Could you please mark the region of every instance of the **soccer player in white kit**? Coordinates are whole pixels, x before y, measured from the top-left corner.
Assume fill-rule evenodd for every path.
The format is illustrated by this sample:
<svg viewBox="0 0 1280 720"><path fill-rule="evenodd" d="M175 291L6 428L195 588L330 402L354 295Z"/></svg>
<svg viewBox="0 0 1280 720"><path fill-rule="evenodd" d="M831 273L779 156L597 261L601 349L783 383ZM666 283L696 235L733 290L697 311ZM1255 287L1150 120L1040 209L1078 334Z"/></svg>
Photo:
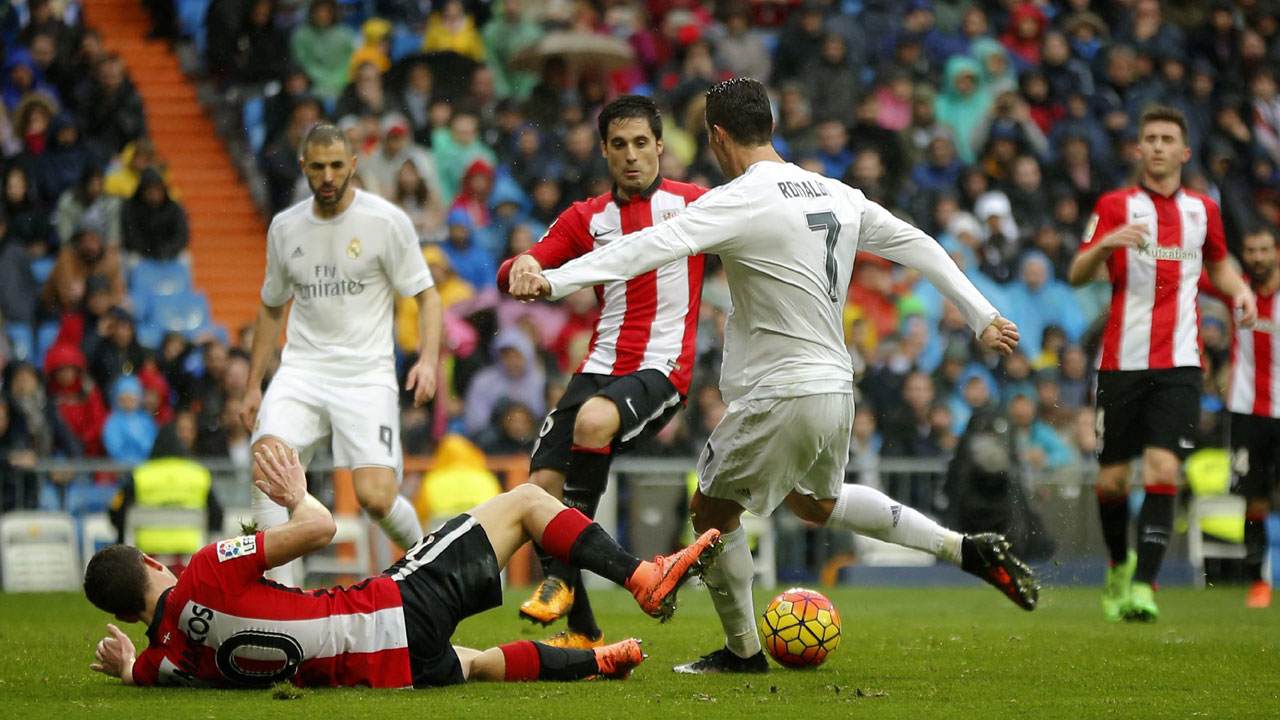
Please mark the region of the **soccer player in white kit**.
<svg viewBox="0 0 1280 720"><path fill-rule="evenodd" d="M255 328L249 380L241 419L252 434L254 452L280 443L297 450L305 466L321 442L331 436L335 465L352 469L355 495L366 512L402 549L412 547L424 534L412 504L398 494L402 465L398 397L392 336L394 292L419 302L420 343L418 360L408 373L406 389L414 392L415 405L434 397L439 343L442 330L442 304L419 247L417 236L409 216L390 202L350 186L357 160L343 131L331 125L318 125L307 134L300 149L300 163L314 196L276 215L268 231L266 271ZM262 530L287 522L289 513L255 488L252 504L254 520ZM284 323L285 305L293 300L280 367L263 397L260 387ZM302 582L296 561L268 572L271 579L294 587Z"/></svg>
<svg viewBox="0 0 1280 720"><path fill-rule="evenodd" d="M729 407L698 461L699 484L689 507L695 529L719 528L724 550L705 577L728 640L724 648L675 669L686 673L763 672L768 668L757 633L750 589L755 569L739 517L744 509L766 516L784 501L800 518L934 553L993 584L1028 611L1038 599L1038 586L1032 571L1011 555L1004 538L993 534L963 537L869 487L844 483L853 414L853 367L843 339L842 314L856 253L864 249L921 271L957 305L984 346L1008 355L1018 343L1017 328L984 299L934 240L848 186L783 161L771 144L773 122L765 87L755 80L739 78L714 85L707 93L706 120L711 147L730 182L707 193L674 218L603 247L555 269L515 280L510 291L517 298L562 297L583 287L621 280L695 253L716 253L724 263L733 305L726 327L721 389Z"/></svg>

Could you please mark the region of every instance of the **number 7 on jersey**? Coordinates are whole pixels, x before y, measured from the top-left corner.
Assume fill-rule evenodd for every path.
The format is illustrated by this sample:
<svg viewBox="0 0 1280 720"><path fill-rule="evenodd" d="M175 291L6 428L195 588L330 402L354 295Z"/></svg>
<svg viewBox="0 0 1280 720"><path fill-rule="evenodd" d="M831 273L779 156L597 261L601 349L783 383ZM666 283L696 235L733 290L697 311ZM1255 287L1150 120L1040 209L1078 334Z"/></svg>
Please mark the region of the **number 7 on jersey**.
<svg viewBox="0 0 1280 720"><path fill-rule="evenodd" d="M831 302L836 303L841 301L837 289L837 266L834 251L841 226L833 212L806 213L809 230L814 231L825 231L826 254L825 259L825 267L828 283L828 294Z"/></svg>

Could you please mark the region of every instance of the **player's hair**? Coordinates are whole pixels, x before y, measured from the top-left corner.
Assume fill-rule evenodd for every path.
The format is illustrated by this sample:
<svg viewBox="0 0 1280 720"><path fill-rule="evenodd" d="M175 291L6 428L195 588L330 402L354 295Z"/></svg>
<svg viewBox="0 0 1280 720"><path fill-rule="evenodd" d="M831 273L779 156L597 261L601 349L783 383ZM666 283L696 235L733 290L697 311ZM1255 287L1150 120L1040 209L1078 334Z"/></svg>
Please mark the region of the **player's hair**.
<svg viewBox="0 0 1280 720"><path fill-rule="evenodd" d="M765 86L757 80L739 77L716 83L706 93L705 117L708 126L721 126L736 143L746 146L761 146L771 143L773 121L769 100Z"/></svg>
<svg viewBox="0 0 1280 720"><path fill-rule="evenodd" d="M1280 244L1280 235L1277 234L1276 228L1268 224L1260 223L1256 223L1246 228L1242 234L1242 240L1245 238L1264 235L1270 237L1274 244Z"/></svg>
<svg viewBox="0 0 1280 720"><path fill-rule="evenodd" d="M663 137L663 123L661 115L655 103L650 98L640 95L629 94L619 96L607 104L602 110L598 118L598 131L602 141L608 141L608 129L613 121L627 119L643 119L647 121L655 139L660 141Z"/></svg>
<svg viewBox="0 0 1280 720"><path fill-rule="evenodd" d="M1146 125L1152 122L1162 121L1171 122L1177 125L1181 132L1184 143L1188 142L1189 134L1188 122L1184 113L1177 109L1169 106L1158 105L1149 108L1141 114L1138 125L1139 138Z"/></svg>
<svg viewBox="0 0 1280 720"><path fill-rule="evenodd" d="M315 125L307 132L299 146L298 151L298 159L303 159L307 148L312 145L327 146L336 143L341 143L348 154L355 154L349 139L339 127L326 123L320 123Z"/></svg>
<svg viewBox="0 0 1280 720"><path fill-rule="evenodd" d="M115 615L139 615L145 608L145 597L147 576L142 553L136 548L124 545L112 545L97 552L90 561L85 572L83 587L86 596L93 605L106 612Z"/></svg>

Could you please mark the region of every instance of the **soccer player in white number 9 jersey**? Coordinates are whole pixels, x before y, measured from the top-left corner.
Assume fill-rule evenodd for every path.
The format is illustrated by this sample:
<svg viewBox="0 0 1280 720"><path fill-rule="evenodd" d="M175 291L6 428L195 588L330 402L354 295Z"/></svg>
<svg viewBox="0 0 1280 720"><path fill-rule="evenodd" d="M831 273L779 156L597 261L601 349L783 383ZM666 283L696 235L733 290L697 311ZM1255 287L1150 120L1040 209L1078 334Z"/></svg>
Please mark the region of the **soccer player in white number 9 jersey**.
<svg viewBox="0 0 1280 720"><path fill-rule="evenodd" d="M690 506L695 529L718 528L723 532L724 551L706 577L727 638L726 647L675 669L681 672L764 672L767 667L755 629L750 586L755 571L739 517L744 509L767 516L783 501L801 518L930 552L951 561L997 586L1024 609L1033 609L1039 592L1035 579L997 534L963 537L873 489L844 483L853 414L853 367L845 345L841 319L856 254L860 248L920 270L957 305L986 347L1008 354L1018 344L1017 328L985 300L933 239L841 183L784 162L771 147L772 120L765 88L757 81L740 78L717 84L707 92L706 119L712 149L730 182L704 195L675 218L610 244L557 268L513 282L511 293L519 298L558 297L599 283L621 280L695 253L719 253L725 267L733 304L726 328L721 390L729 406L698 461L699 485Z"/></svg>
<svg viewBox="0 0 1280 720"><path fill-rule="evenodd" d="M268 232L267 265L253 343L250 373L242 420L252 433L254 448L280 443L296 449L306 464L320 443L331 436L335 465L352 469L355 493L362 507L402 549L411 547L423 534L414 507L398 493L402 459L399 426L399 408L392 333L394 293L415 298L420 306L420 357L409 372L406 389L414 391L418 405L433 397L442 323L441 304L409 217L393 204L348 185L357 163L343 132L330 124L313 127L303 142L301 162L314 196L276 215ZM255 489L252 513L261 530L287 521L286 511ZM293 299L280 368L263 397L260 387L284 322L284 308ZM271 579L290 585L300 585L295 563L271 570Z"/></svg>

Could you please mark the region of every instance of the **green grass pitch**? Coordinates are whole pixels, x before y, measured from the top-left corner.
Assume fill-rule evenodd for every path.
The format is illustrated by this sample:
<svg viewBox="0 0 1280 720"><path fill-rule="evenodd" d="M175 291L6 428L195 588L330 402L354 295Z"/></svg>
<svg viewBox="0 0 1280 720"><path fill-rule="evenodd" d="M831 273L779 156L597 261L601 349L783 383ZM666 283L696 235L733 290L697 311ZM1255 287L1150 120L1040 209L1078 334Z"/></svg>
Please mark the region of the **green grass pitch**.
<svg viewBox="0 0 1280 720"><path fill-rule="evenodd" d="M688 587L674 621L663 626L642 616L623 591L595 592L592 601L610 638L633 634L644 639L649 658L627 682L491 684L422 691L398 691L306 689L290 699L278 699L269 691L220 691L129 688L87 669L107 619L77 594L0 594L0 717L49 719L65 717L180 718L441 718L573 720L577 718L765 718L787 720L815 717L913 718L1263 718L1280 716L1280 608L1244 610L1242 588L1171 589L1160 592L1161 621L1151 625L1108 625L1101 621L1097 588L1045 589L1038 610L1025 614L991 589L975 587L921 589L839 588L829 592L845 623L841 646L822 667L804 672L775 667L764 676L675 676L669 667L717 647L722 637L706 592ZM516 618L515 607L525 593L510 592L506 606L465 622L454 638L461 644L483 647L515 639L542 637ZM136 642L145 642L140 625L128 627ZM758 610L771 593L757 592Z"/></svg>

